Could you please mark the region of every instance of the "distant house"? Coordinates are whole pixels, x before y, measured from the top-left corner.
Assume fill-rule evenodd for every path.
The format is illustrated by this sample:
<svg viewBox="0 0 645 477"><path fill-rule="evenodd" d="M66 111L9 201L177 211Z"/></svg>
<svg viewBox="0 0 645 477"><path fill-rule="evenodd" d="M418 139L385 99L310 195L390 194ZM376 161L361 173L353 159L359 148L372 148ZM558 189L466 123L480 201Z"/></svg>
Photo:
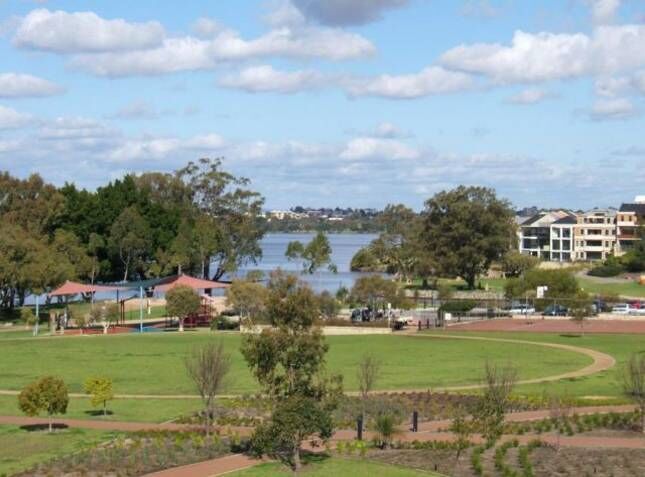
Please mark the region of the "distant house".
<svg viewBox="0 0 645 477"><path fill-rule="evenodd" d="M616 244L616 218L617 214L615 209L593 209L583 213L577 214L577 223L575 229L575 259L589 261L604 260L615 252Z"/></svg>
<svg viewBox="0 0 645 477"><path fill-rule="evenodd" d="M645 225L645 196L638 196L634 203L626 203L622 204L617 214L616 229L617 242L616 245L616 255L622 255L631 249L636 241L640 239L638 233L638 228Z"/></svg>
<svg viewBox="0 0 645 477"><path fill-rule="evenodd" d="M519 226L519 252L546 260L568 261L571 260L571 253L570 244L572 240L572 228L576 221L575 216L570 212L563 210L541 212L521 222ZM551 253L553 244L558 246L557 250L554 251L553 259ZM562 248L566 245L566 250Z"/></svg>

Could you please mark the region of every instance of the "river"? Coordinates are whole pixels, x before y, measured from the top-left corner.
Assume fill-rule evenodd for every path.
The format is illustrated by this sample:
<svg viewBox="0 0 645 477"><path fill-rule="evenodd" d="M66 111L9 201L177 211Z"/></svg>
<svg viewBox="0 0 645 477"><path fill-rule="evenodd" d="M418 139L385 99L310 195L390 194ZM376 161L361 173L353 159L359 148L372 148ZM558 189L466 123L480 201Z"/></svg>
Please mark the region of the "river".
<svg viewBox="0 0 645 477"><path fill-rule="evenodd" d="M334 293L342 286L351 288L356 278L363 274L350 271L350 265L353 255L362 247L368 244L378 236L374 234L340 233L327 235L332 251L332 261L337 267L337 273L333 273L326 269L322 269L313 275L301 274L302 268L302 263L298 261L289 261L285 256L288 243L297 240L306 245L314 236L314 233L272 233L264 236L261 242L261 246L263 254L262 258L256 265L250 264L242 268L237 275L242 277L252 270L259 270L266 273L279 268L296 273L305 281L309 283L316 292L327 290Z"/></svg>

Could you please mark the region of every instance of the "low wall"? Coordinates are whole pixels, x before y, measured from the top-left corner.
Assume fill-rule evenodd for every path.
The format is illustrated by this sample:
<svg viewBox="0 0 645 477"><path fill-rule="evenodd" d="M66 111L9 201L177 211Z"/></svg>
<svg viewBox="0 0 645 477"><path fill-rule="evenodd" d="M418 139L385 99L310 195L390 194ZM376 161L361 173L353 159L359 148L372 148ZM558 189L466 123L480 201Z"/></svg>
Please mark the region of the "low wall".
<svg viewBox="0 0 645 477"><path fill-rule="evenodd" d="M328 326L324 327L321 327L323 335L328 336L359 335L376 335L391 334L393 329L388 328L370 327L348 326ZM240 327L240 333L260 333L261 331L271 327L268 325L257 325L253 327L243 326Z"/></svg>

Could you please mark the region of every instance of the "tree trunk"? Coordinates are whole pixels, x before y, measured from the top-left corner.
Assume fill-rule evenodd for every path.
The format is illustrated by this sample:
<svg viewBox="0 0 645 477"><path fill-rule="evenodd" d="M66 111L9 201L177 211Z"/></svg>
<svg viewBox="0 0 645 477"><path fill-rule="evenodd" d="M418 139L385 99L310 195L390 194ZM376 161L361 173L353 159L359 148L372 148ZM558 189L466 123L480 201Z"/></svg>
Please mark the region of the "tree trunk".
<svg viewBox="0 0 645 477"><path fill-rule="evenodd" d="M51 433L52 433L53 429L52 416L51 414L48 414L48 432Z"/></svg>
<svg viewBox="0 0 645 477"><path fill-rule="evenodd" d="M294 473L298 473L301 469L302 466L300 456L300 446L296 445L293 450L293 467Z"/></svg>
<svg viewBox="0 0 645 477"><path fill-rule="evenodd" d="M106 416L107 416L107 401L103 401L103 415Z"/></svg>
<svg viewBox="0 0 645 477"><path fill-rule="evenodd" d="M211 424L210 419L211 421L212 410L212 406L210 402L206 407L205 425L205 429L206 435L208 438L210 436Z"/></svg>
<svg viewBox="0 0 645 477"><path fill-rule="evenodd" d="M179 321L179 332L183 332L184 330L184 318L180 318Z"/></svg>
<svg viewBox="0 0 645 477"><path fill-rule="evenodd" d="M643 402L640 407L641 415L641 431L644 435L645 433L645 402Z"/></svg>

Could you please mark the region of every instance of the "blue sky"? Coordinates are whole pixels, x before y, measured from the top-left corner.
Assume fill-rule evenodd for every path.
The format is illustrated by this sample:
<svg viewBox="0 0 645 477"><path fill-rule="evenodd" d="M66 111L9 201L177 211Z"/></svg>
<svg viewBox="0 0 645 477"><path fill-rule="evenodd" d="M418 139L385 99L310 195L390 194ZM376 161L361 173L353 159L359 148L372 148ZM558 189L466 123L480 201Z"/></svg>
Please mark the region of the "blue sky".
<svg viewBox="0 0 645 477"><path fill-rule="evenodd" d="M227 170L250 178L254 188L265 194L270 209L301 205L379 207L401 201L418 209L431 194L461 184L491 186L517 206L573 207L615 206L645 192L645 4L638 0L582 0L527 2L516 0L278 0L201 2L0 0L0 168L22 177L37 172L58 185L70 180L90 189L129 172L152 170L171 171L201 156L224 157Z"/></svg>

